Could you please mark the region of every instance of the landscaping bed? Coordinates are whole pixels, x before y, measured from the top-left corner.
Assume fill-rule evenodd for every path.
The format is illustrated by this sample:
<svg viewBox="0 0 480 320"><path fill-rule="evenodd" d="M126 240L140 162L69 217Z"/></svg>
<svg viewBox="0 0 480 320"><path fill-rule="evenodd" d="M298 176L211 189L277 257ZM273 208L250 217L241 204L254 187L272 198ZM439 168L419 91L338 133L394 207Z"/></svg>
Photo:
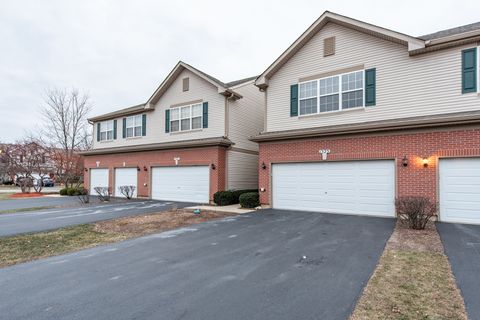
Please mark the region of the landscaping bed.
<svg viewBox="0 0 480 320"><path fill-rule="evenodd" d="M235 213L204 211L197 215L188 210L180 209L142 216L128 217L69 227L51 231L0 238L0 267L7 266L29 261L79 250L104 244L121 241L127 239L169 230L225 217L236 215Z"/></svg>
<svg viewBox="0 0 480 320"><path fill-rule="evenodd" d="M447 258L444 253L440 238L433 222L429 222L425 230L411 230L398 221L396 227L386 246L385 250L374 273L368 283L350 319L352 320L365 319L467 319L464 302L456 283Z"/></svg>

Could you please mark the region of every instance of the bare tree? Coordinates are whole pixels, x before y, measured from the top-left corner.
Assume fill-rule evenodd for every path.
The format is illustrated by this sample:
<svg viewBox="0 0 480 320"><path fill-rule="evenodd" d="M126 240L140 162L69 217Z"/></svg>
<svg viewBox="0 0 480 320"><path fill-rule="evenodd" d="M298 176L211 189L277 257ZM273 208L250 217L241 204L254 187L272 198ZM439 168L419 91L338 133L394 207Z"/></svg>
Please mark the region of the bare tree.
<svg viewBox="0 0 480 320"><path fill-rule="evenodd" d="M3 151L2 154L4 153L3 158L6 164L7 172L9 176L15 176L17 183L20 187L22 192L30 192L32 186L36 192L41 192L43 185L43 178L48 175L51 170L46 164L47 151L43 146L36 142L28 139L6 146Z"/></svg>
<svg viewBox="0 0 480 320"><path fill-rule="evenodd" d="M78 90L74 89L68 91L65 89L52 89L46 91L44 102L41 108L41 114L44 121L41 131L42 140L51 147L52 159L57 169L56 175L61 178L67 187L72 185L76 182L79 184L83 177L83 160L76 152L90 149L92 141L91 131L87 121L87 116L91 109L89 97L87 94L81 94Z"/></svg>

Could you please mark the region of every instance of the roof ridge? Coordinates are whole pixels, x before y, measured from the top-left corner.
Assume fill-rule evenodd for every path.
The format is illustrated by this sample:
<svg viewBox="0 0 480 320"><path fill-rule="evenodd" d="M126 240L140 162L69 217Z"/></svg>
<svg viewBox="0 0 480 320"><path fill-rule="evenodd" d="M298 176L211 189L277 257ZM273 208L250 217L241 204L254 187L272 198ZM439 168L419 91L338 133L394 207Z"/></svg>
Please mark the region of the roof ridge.
<svg viewBox="0 0 480 320"><path fill-rule="evenodd" d="M435 32L419 36L417 37L423 40L429 40L441 38L449 36L463 33L480 29L480 21L476 22L451 28L445 29Z"/></svg>

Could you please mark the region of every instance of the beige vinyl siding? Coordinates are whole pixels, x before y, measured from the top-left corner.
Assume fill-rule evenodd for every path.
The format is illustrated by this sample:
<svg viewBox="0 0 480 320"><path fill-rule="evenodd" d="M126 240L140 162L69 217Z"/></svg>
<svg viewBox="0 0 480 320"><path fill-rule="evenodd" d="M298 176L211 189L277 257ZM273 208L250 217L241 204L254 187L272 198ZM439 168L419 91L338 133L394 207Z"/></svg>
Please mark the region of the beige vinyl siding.
<svg viewBox="0 0 480 320"><path fill-rule="evenodd" d="M258 144L249 140L249 137L256 135L263 131L264 119L264 93L259 91L259 89L252 83L251 83L232 89L244 97L236 101L229 101L228 106L229 110L228 121L228 138L235 143L235 147L245 149L258 151Z"/></svg>
<svg viewBox="0 0 480 320"><path fill-rule="evenodd" d="M468 94L461 94L461 51L473 45L454 48L410 57L406 46L384 40L332 23L328 23L276 73L272 77L269 81L267 105L267 131L277 131L363 122L444 113L476 110L480 110L480 98L476 93ZM367 69L376 67L376 106L350 110L303 117L290 117L290 85L297 83L298 79L362 64ZM335 55L323 57L323 39L335 36Z"/></svg>
<svg viewBox="0 0 480 320"><path fill-rule="evenodd" d="M155 110L147 113L147 125L146 136L122 139L122 117L117 118L117 140L106 142L96 142L96 124L94 124L94 149L126 146L166 142L198 139L223 136L225 135L225 97L218 93L218 88L188 70L184 70L176 79L155 105ZM187 102L195 101L196 100L201 100L209 103L208 124L208 128L175 133L165 133L165 109L170 108L170 106ZM183 78L189 77L189 91L183 91Z"/></svg>
<svg viewBox="0 0 480 320"><path fill-rule="evenodd" d="M258 189L258 155L228 150L227 153L227 189L230 190L234 189L238 190L243 189Z"/></svg>

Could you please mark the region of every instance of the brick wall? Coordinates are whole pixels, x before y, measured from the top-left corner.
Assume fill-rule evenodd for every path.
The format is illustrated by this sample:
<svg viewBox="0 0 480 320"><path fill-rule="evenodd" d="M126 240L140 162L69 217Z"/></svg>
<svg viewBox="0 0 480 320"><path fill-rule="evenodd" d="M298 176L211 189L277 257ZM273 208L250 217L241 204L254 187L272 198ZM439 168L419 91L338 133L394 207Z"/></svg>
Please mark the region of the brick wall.
<svg viewBox="0 0 480 320"><path fill-rule="evenodd" d="M200 165L215 165L215 171L210 167L210 198L212 201L214 192L225 189L225 160L226 150L222 147L206 147L204 148L198 148L180 149L157 151L136 152L116 154L85 156L84 164L85 168L97 168L97 161L99 161L98 168L109 168L109 184L112 189L114 185L114 168L121 167L139 167L137 186L138 186L138 196L150 197L150 181L151 167L160 166L175 166L174 157L180 157L179 166ZM89 172L84 172L85 186L89 186ZM143 170L146 166L147 171Z"/></svg>
<svg viewBox="0 0 480 320"><path fill-rule="evenodd" d="M266 192L261 192L260 197L262 204L269 204L271 197L270 175L272 163L314 161L322 161L319 149L331 149L327 161L343 160L396 159L397 196L414 195L422 195L437 200L437 191L438 157L480 156L480 128L460 130L437 131L397 134L387 134L375 136L350 136L331 138L295 140L283 142L266 142L260 144L259 167L259 188L265 188ZM403 167L402 158L406 155L408 159L408 167ZM425 156L429 159L428 167L424 168L422 160ZM262 162L267 165L267 169L261 169Z"/></svg>

